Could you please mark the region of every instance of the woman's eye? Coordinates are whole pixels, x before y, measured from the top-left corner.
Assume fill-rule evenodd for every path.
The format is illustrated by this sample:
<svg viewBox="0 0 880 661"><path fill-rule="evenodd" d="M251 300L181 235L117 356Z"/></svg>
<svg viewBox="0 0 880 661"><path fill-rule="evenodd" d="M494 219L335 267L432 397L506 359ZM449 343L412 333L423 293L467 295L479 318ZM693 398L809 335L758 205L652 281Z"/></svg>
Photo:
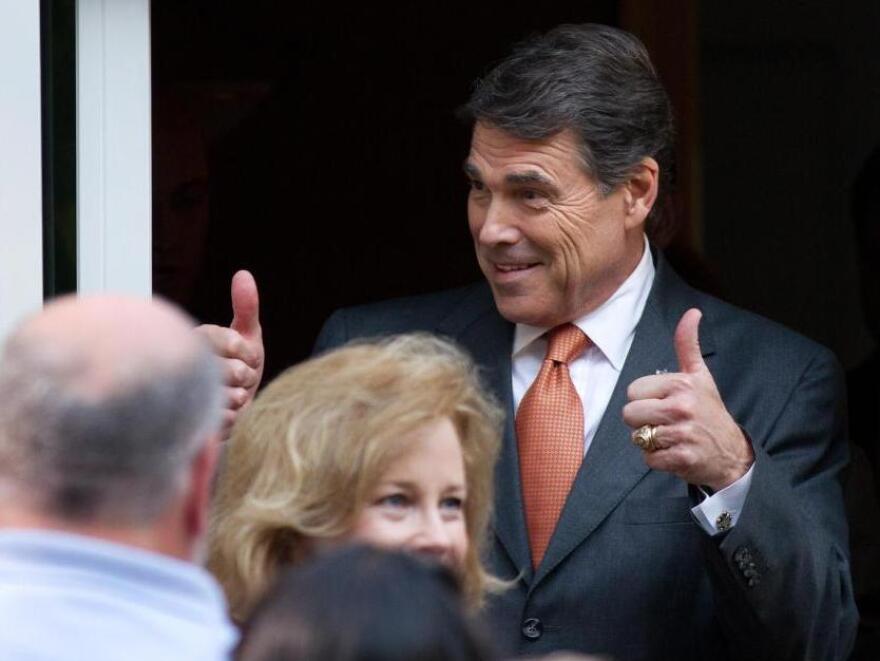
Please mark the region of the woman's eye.
<svg viewBox="0 0 880 661"><path fill-rule="evenodd" d="M443 499L440 504L441 508L445 510L450 510L459 511L463 509L464 504L464 500L459 497L449 497Z"/></svg>
<svg viewBox="0 0 880 661"><path fill-rule="evenodd" d="M405 495L401 493L396 493L394 494L390 494L381 498L377 503L378 505L395 508L406 507L409 503L409 498Z"/></svg>

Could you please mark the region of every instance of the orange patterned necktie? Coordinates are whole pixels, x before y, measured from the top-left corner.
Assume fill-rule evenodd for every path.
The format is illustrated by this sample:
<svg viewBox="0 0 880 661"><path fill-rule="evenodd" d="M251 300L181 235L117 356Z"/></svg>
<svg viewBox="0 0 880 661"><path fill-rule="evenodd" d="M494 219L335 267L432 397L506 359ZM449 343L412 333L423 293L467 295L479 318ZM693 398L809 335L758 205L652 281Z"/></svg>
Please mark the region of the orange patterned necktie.
<svg viewBox="0 0 880 661"><path fill-rule="evenodd" d="M549 333L547 353L538 375L520 403L516 418L516 426L520 467L526 521L534 568L539 567L583 458L584 450L584 422L583 405L573 385L568 368L569 363L581 355L591 342L578 327L569 323L553 328Z"/></svg>

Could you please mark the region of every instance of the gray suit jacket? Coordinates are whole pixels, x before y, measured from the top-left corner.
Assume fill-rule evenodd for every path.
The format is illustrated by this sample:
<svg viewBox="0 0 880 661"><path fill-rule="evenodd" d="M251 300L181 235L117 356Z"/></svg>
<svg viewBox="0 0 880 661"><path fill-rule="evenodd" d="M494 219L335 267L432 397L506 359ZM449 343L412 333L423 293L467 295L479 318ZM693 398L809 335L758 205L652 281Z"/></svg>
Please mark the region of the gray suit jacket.
<svg viewBox="0 0 880 661"><path fill-rule="evenodd" d="M658 255L655 282L616 388L576 479L541 566L532 570L522 507L511 388L511 351L514 327L497 313L488 285L482 284L446 292L336 311L326 323L315 348L320 351L358 337L423 330L450 337L470 352L484 372L486 383L508 412L502 452L497 468L494 534L489 561L496 574L506 579L521 576L515 587L491 601L487 614L493 637L508 653L535 654L561 649L607 654L623 661L647 659L843 659L851 647L857 622L848 567L847 531L839 477L847 459L842 371L830 351L778 325L692 289ZM693 488L671 474L648 470L621 417L629 382L660 369L678 371L672 336L681 315L692 306L704 311L699 335L704 357L729 411L752 440L756 458L751 488L737 526L720 537L709 537L692 518L689 510L698 500Z"/></svg>

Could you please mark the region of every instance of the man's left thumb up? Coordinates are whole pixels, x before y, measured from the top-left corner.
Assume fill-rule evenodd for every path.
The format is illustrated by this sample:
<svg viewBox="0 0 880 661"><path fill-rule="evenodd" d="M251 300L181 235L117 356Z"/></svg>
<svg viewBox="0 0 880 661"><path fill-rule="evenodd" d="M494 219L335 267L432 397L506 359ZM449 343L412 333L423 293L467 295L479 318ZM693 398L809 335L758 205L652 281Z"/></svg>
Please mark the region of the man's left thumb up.
<svg viewBox="0 0 880 661"><path fill-rule="evenodd" d="M698 331L700 321L703 313L697 308L690 308L682 317L677 326L674 336L674 344L680 371L687 373L696 373L706 368L702 356Z"/></svg>

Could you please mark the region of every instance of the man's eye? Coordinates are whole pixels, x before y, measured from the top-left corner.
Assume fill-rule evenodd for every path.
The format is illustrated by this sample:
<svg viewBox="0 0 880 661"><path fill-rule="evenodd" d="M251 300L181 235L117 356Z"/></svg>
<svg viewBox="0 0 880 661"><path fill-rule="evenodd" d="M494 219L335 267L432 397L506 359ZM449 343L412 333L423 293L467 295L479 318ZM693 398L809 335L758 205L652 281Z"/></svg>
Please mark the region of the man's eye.
<svg viewBox="0 0 880 661"><path fill-rule="evenodd" d="M485 186L483 182L476 180L470 180L470 188L474 191L481 192L485 190Z"/></svg>
<svg viewBox="0 0 880 661"><path fill-rule="evenodd" d="M520 192L520 197L525 200L530 201L543 199L544 195L539 191L532 189L525 189Z"/></svg>

